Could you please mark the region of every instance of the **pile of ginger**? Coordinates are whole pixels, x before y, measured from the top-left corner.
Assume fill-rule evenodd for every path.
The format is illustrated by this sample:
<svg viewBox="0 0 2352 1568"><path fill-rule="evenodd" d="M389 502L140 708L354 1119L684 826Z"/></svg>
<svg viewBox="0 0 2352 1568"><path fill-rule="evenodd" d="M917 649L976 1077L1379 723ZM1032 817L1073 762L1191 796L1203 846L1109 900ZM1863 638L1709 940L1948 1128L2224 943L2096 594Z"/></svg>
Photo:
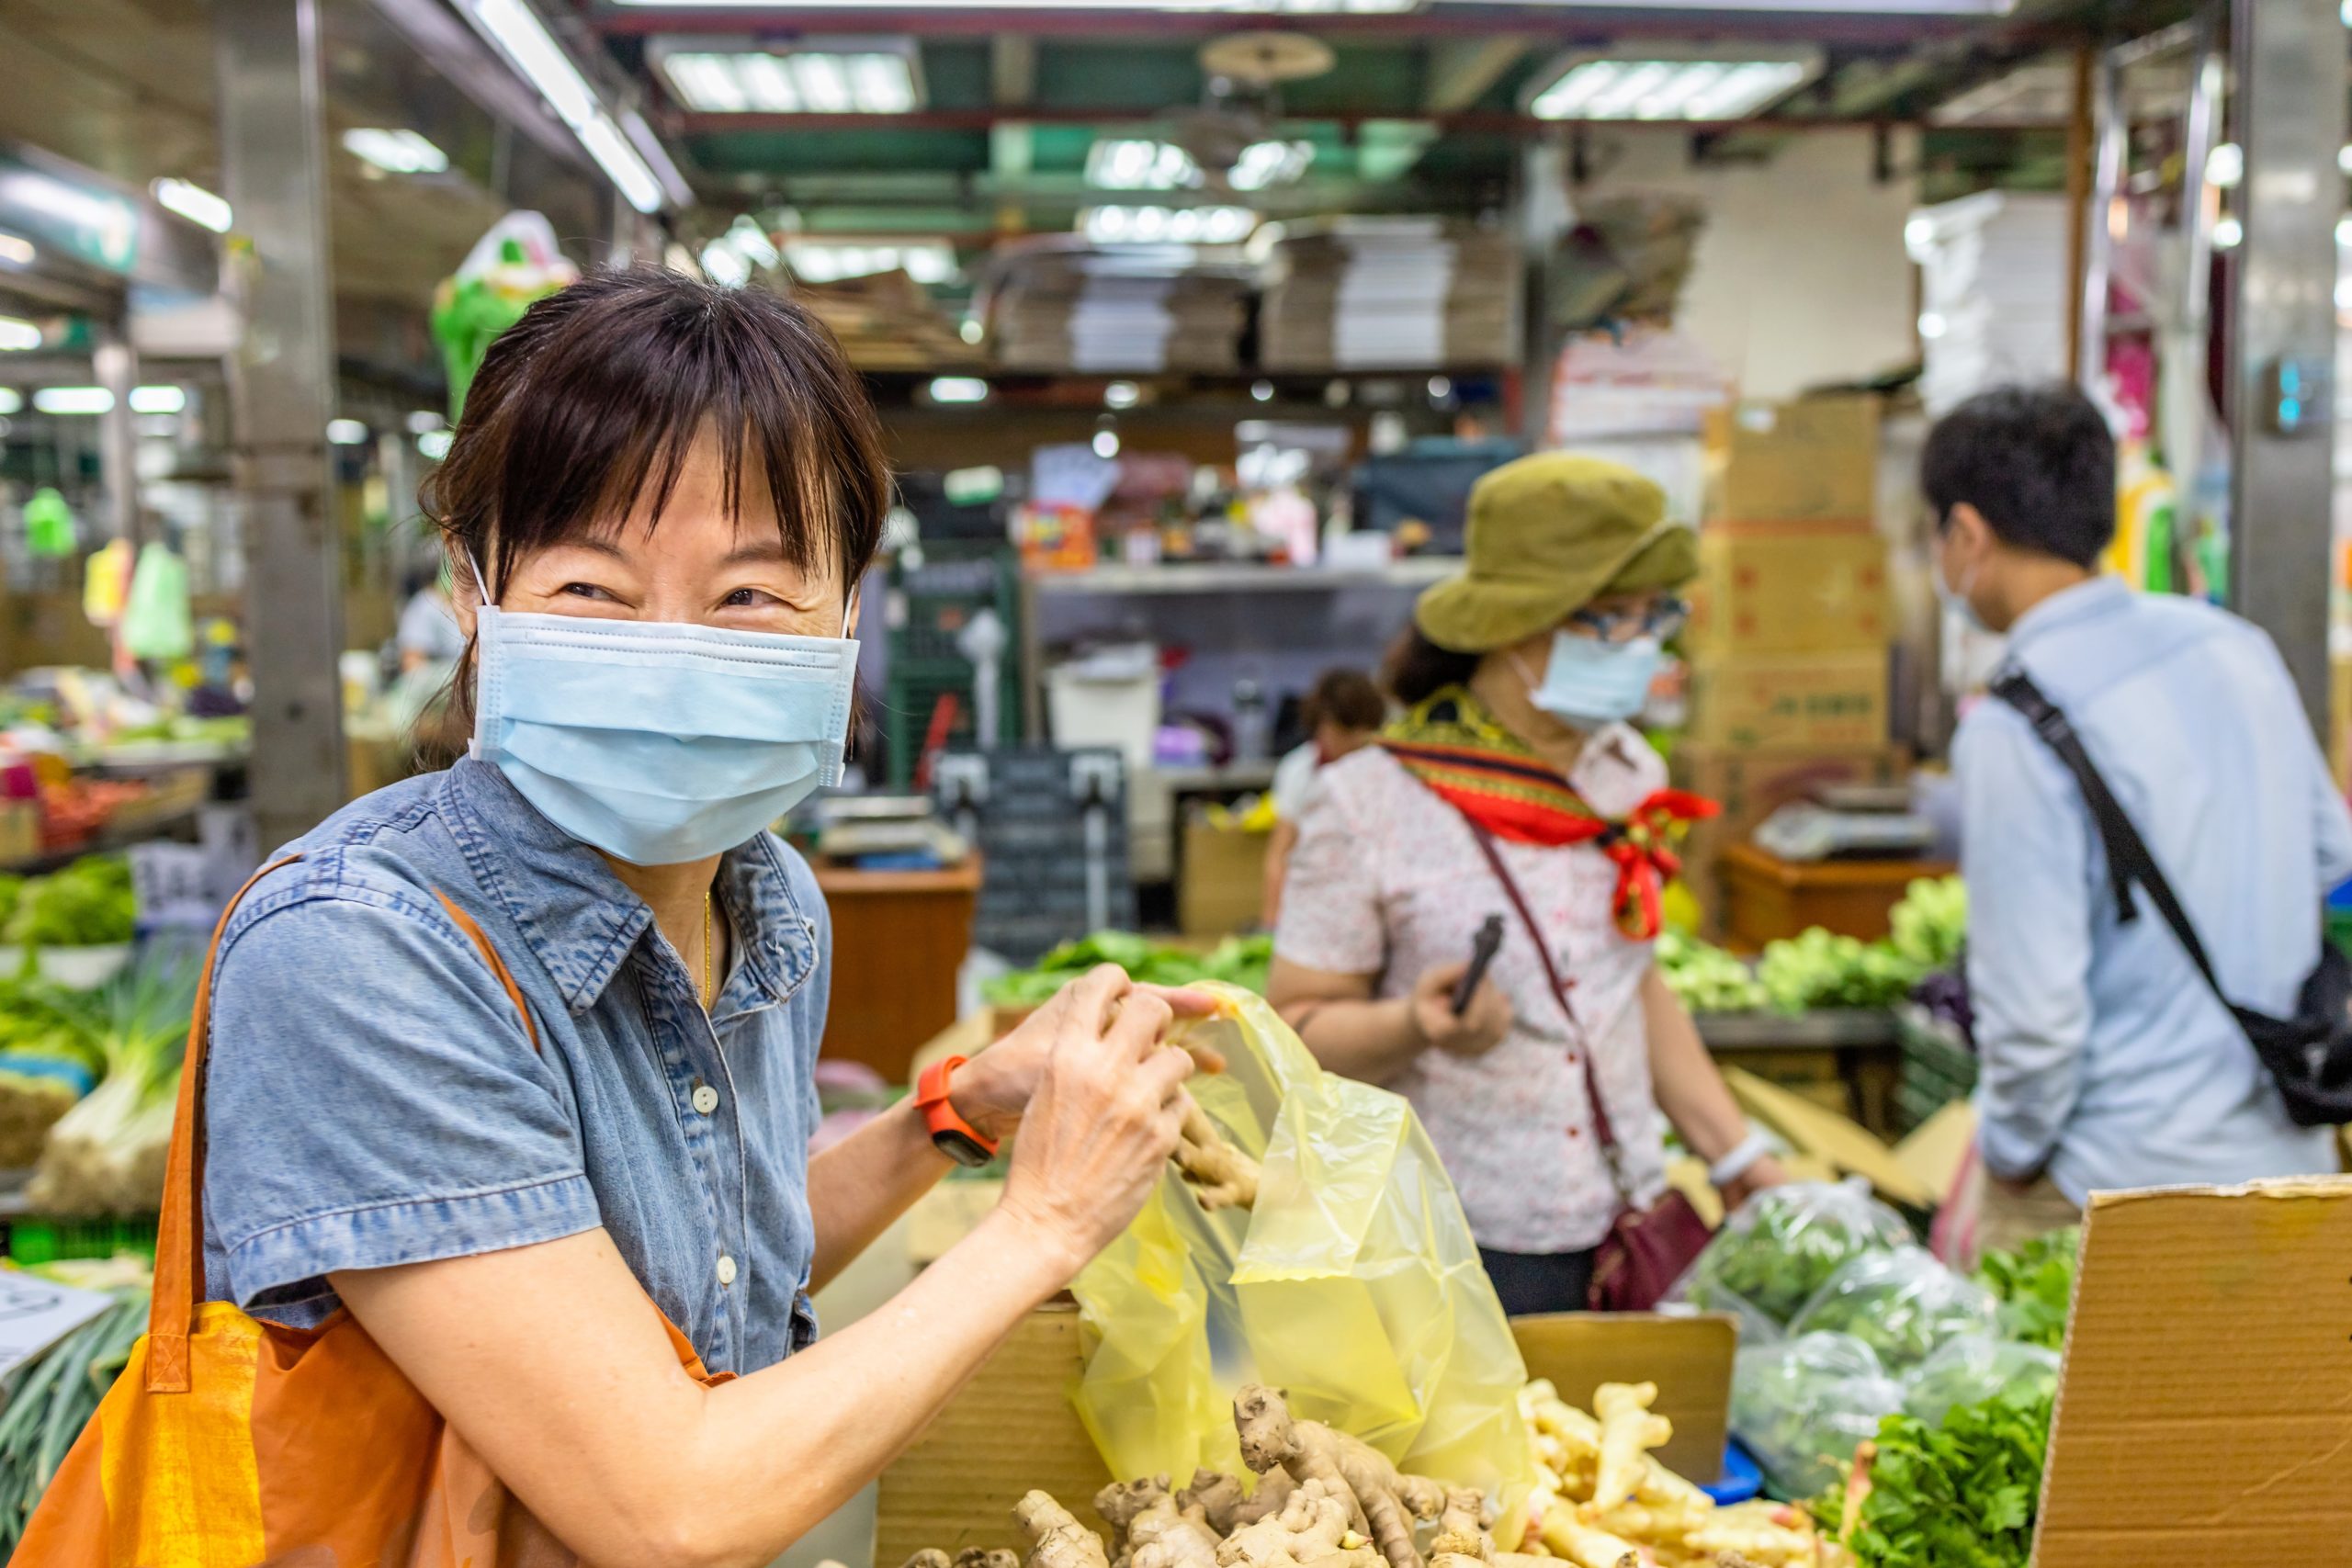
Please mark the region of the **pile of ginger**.
<svg viewBox="0 0 2352 1568"><path fill-rule="evenodd" d="M1611 1534L1589 1502L1581 1510L1563 1495L1573 1477L1565 1447L1596 1466L1624 1472L1625 1504L1660 1514L1713 1507L1702 1492L1661 1469L1642 1450L1663 1440L1653 1426L1623 1444L1600 1442L1600 1423L1586 1416L1564 1446L1560 1405L1547 1384L1535 1384L1526 1406L1545 1459L1547 1486L1528 1529L1529 1552L1498 1550L1492 1509L1482 1492L1403 1472L1369 1444L1321 1423L1295 1416L1280 1392L1255 1385L1243 1389L1234 1405L1241 1454L1256 1483L1205 1469L1179 1489L1164 1475L1104 1487L1094 1499L1095 1511L1111 1529L1111 1545L1049 1495L1033 1489L1018 1502L1013 1516L1031 1545L1025 1563L1010 1551L920 1551L905 1568L1650 1568L1703 1561L1726 1568L1811 1568L1814 1557L1771 1556L1756 1562L1735 1551L1703 1551L1709 1531L1692 1530L1666 1552ZM1713 1545L1752 1544L1747 1529L1718 1533ZM1612 1509L1608 1525L1626 1523L1628 1512Z"/></svg>

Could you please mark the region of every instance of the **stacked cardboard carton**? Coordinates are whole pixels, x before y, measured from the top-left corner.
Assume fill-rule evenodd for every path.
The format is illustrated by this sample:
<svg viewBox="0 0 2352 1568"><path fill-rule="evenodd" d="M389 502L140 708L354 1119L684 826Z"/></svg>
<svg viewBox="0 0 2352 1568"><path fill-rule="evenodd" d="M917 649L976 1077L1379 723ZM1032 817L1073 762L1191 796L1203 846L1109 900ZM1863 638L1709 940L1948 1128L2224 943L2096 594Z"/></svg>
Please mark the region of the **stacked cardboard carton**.
<svg viewBox="0 0 2352 1568"><path fill-rule="evenodd" d="M1233 372L1239 367L1238 344L1244 319L1245 278L1225 268L1196 265L1189 247L1030 250L1006 258L987 310L998 362L1007 369L1050 373Z"/></svg>
<svg viewBox="0 0 2352 1568"><path fill-rule="evenodd" d="M1701 575L1691 591L1690 724L1674 759L1679 783L1722 804L1724 813L1693 835L1687 856L1691 888L1713 920L1721 919L1718 857L1779 807L1830 785L1898 783L1902 759L1887 742L1891 628L1885 545L1872 525L1878 445L1876 408L1870 399L1839 397L1789 403L1736 402L1710 416L1706 435L1707 518L1701 534Z"/></svg>
<svg viewBox="0 0 2352 1568"><path fill-rule="evenodd" d="M1268 369L1300 372L1469 367L1513 363L1520 355L1520 254L1508 234L1467 223L1430 218L1352 218L1291 226L1270 257L1261 320L1261 361Z"/></svg>

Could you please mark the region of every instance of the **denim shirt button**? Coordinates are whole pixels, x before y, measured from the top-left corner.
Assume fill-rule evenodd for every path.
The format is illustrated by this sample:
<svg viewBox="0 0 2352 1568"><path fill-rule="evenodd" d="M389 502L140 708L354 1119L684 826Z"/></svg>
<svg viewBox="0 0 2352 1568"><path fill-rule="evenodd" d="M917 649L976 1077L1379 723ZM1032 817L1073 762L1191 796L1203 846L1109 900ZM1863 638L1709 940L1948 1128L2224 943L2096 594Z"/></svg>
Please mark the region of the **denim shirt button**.
<svg viewBox="0 0 2352 1568"><path fill-rule="evenodd" d="M722 1287L731 1286L738 1275L738 1267L731 1256L722 1255L718 1259L716 1273L718 1280Z"/></svg>
<svg viewBox="0 0 2352 1568"><path fill-rule="evenodd" d="M719 1096L716 1089L707 1084L699 1084L692 1090L691 1102L694 1110L701 1115L708 1116L716 1111L719 1102Z"/></svg>

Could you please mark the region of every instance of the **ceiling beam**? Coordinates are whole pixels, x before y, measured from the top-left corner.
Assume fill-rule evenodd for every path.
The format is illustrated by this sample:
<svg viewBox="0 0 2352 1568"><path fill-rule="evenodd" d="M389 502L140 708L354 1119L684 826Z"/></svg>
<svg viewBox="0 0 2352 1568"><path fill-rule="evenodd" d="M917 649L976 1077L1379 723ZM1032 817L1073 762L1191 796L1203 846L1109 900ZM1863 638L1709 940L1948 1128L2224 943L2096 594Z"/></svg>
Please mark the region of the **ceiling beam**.
<svg viewBox="0 0 2352 1568"><path fill-rule="evenodd" d="M1487 94L1528 51L1528 40L1517 35L1502 34L1483 38L1445 39L1437 42L1431 52L1425 107L1429 112L1440 114L1465 110Z"/></svg>
<svg viewBox="0 0 2352 1568"><path fill-rule="evenodd" d="M1150 123L1159 114L1159 106L1132 104L1087 107L1046 106L930 108L895 115L850 114L683 113L669 117L663 130L685 136L723 136L746 133L925 130L987 130L1002 122L1114 126ZM1288 117L1285 125L1329 125L1349 131L1374 123L1404 121L1431 124L1442 133L1529 136L1555 130L1647 130L1683 134L1749 130L1781 132L1859 131L1878 126L1921 125L1920 119L1810 117L1778 117L1723 121L1551 120L1517 113L1473 110L1425 115L1408 110L1351 110ZM1969 129L2020 132L2064 129L2062 121L1973 126Z"/></svg>

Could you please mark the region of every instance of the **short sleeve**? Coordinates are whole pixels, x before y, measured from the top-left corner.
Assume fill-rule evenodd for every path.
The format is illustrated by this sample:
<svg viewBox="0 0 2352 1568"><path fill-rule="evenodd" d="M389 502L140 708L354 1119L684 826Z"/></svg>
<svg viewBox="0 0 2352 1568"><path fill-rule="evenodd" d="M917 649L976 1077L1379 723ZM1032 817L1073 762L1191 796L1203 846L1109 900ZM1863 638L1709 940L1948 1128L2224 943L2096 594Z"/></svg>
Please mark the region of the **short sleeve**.
<svg viewBox="0 0 2352 1568"><path fill-rule="evenodd" d="M1286 867L1275 939L1276 955L1303 967L1338 974L1377 975L1385 965L1386 946L1374 855L1366 850L1371 840L1357 820L1357 804L1337 768L1327 771L1322 786L1312 791L1299 826L1299 838Z"/></svg>
<svg viewBox="0 0 2352 1568"><path fill-rule="evenodd" d="M576 1122L556 1068L537 1052L513 1003L474 945L441 910L407 893L344 885L335 893L267 904L233 932L216 972L207 1104L206 1216L223 1256L231 1296L244 1308L302 1307L295 1317L313 1321L335 1303L327 1274L467 1256L550 1240L596 1227L600 1213L584 1169Z"/></svg>
<svg viewBox="0 0 2352 1568"><path fill-rule="evenodd" d="M1312 742L1287 752L1277 764L1269 791L1276 818L1295 823L1302 818L1316 780L1318 757Z"/></svg>

